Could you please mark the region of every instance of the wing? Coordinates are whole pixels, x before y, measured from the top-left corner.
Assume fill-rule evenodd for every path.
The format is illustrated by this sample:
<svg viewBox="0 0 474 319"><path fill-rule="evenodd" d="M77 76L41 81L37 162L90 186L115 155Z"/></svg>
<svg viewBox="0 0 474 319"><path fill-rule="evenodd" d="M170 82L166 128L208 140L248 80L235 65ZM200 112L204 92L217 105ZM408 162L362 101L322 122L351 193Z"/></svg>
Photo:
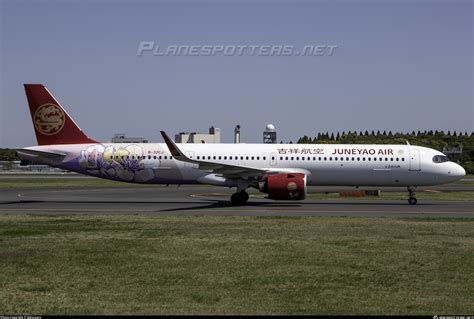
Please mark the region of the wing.
<svg viewBox="0 0 474 319"><path fill-rule="evenodd" d="M167 135L164 131L160 131L166 144L168 147L173 157L177 160L194 164L198 165L198 169L221 175L228 178L242 178L255 177L259 178L267 175L280 173L284 171L280 169L267 169L255 168L244 166L233 165L199 160L192 159L186 156L178 147Z"/></svg>

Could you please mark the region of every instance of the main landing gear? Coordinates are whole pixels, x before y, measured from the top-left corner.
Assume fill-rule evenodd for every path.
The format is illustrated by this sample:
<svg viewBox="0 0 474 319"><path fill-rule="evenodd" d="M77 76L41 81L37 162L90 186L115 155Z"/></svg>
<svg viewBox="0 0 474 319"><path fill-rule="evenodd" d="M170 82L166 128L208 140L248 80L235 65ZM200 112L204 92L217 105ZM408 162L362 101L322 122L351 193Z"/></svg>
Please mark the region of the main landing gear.
<svg viewBox="0 0 474 319"><path fill-rule="evenodd" d="M409 197L408 202L410 205L415 205L417 204L417 200L415 196L415 187L413 186L408 186L407 189L409 193Z"/></svg>
<svg viewBox="0 0 474 319"><path fill-rule="evenodd" d="M248 201L249 197L248 193L243 190L242 191L234 193L231 197L231 202L232 206L239 206L246 205L247 201Z"/></svg>

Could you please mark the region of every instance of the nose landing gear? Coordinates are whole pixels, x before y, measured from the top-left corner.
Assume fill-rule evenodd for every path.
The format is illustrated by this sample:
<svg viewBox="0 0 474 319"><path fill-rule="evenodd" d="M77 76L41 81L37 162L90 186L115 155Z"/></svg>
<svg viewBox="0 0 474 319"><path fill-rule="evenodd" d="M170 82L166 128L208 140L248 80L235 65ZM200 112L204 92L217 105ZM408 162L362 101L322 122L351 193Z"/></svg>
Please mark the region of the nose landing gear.
<svg viewBox="0 0 474 319"><path fill-rule="evenodd" d="M415 187L413 186L408 186L407 189L409 193L409 197L408 202L410 205L415 205L417 204L417 200L415 196Z"/></svg>
<svg viewBox="0 0 474 319"><path fill-rule="evenodd" d="M243 191L238 192L234 193L231 197L231 202L232 206L239 206L246 205L247 201L248 201L249 197L248 193L243 190Z"/></svg>

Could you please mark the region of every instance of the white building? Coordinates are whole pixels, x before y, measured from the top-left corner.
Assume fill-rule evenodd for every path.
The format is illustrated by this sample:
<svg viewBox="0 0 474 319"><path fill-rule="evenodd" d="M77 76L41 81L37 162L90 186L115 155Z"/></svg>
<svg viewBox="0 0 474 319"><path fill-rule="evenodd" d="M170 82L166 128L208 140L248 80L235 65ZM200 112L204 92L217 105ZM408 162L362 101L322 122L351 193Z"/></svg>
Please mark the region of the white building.
<svg viewBox="0 0 474 319"><path fill-rule="evenodd" d="M273 144L277 143L277 132L275 126L272 124L268 124L266 127L264 132L263 133L263 143L273 143Z"/></svg>

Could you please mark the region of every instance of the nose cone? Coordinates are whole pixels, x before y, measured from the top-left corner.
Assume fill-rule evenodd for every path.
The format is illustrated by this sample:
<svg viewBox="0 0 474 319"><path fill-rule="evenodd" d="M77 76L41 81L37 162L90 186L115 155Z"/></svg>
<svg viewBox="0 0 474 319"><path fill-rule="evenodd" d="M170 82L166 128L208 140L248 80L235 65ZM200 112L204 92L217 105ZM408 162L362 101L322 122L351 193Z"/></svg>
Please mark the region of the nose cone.
<svg viewBox="0 0 474 319"><path fill-rule="evenodd" d="M453 164L450 168L448 173L453 180L457 180L463 178L466 174L466 172L464 168L458 164L452 163Z"/></svg>
<svg viewBox="0 0 474 319"><path fill-rule="evenodd" d="M458 165L456 166L458 166L457 175L461 178L465 176L466 175L466 171L465 170L462 166Z"/></svg>

